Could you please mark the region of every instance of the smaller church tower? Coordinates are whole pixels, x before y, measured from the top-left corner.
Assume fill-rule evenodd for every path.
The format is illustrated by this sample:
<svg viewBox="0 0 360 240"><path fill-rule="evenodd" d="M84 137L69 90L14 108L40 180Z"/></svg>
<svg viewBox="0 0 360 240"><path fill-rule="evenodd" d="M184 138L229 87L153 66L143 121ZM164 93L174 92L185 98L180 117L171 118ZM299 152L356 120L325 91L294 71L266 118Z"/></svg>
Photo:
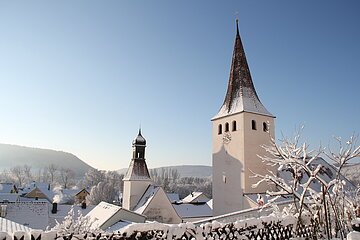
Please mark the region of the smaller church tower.
<svg viewBox="0 0 360 240"><path fill-rule="evenodd" d="M123 201L123 206L125 209L132 210L136 205L141 197L148 187L149 185L154 184L150 177L149 172L145 160L145 154L146 142L145 138L141 135L141 130L140 128L137 137L133 141L132 145L133 149L133 156L129 167L125 176L123 180L124 184Z"/></svg>

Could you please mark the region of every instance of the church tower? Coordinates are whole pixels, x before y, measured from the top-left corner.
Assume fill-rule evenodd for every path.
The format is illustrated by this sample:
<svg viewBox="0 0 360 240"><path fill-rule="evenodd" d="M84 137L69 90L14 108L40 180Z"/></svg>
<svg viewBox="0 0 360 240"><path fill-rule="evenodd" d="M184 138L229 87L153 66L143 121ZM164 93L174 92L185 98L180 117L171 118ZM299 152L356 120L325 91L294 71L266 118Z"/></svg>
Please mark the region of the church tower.
<svg viewBox="0 0 360 240"><path fill-rule="evenodd" d="M123 199L123 206L125 209L132 210L136 205L150 184L154 184L150 177L149 172L145 160L145 154L146 142L145 138L141 135L141 130L140 128L137 137L133 141L132 145L133 149L133 156L129 167L125 176L123 180L124 184Z"/></svg>
<svg viewBox="0 0 360 240"><path fill-rule="evenodd" d="M258 156L266 155L265 150L261 146L265 144L269 145L270 141L270 136L274 137L274 117L264 106L259 99L254 86L239 33L238 20L236 20L236 34L231 66L227 90L224 102L219 111L212 119L212 128L213 150L212 158L213 168L213 212L214 216L241 210L251 207L251 200L245 196L251 194L265 192L269 186L261 185L256 188L252 188L252 184L256 183L258 179L252 178L253 172L261 174L267 173L267 168Z"/></svg>

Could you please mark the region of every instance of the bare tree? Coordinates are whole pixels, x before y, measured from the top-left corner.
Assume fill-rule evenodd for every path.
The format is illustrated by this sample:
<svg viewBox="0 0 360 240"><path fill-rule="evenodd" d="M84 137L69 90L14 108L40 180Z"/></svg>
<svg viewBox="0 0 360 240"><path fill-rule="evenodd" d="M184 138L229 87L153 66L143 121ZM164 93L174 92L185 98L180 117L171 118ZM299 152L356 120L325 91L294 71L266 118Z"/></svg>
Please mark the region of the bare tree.
<svg viewBox="0 0 360 240"><path fill-rule="evenodd" d="M10 174L9 170L5 169L1 172L0 177L0 181L3 182L9 182L13 181L12 177L11 176L11 172Z"/></svg>
<svg viewBox="0 0 360 240"><path fill-rule="evenodd" d="M25 180L25 176L23 167L19 166L16 166L10 169L10 173L12 177L18 185L18 186L22 186L23 185Z"/></svg>
<svg viewBox="0 0 360 240"><path fill-rule="evenodd" d="M75 175L74 171L68 168L61 168L60 171L60 183L64 189L68 188L73 183L75 176Z"/></svg>
<svg viewBox="0 0 360 240"><path fill-rule="evenodd" d="M31 166L25 164L23 167L23 170L26 183L27 182L29 182L33 180L32 177Z"/></svg>
<svg viewBox="0 0 360 240"><path fill-rule="evenodd" d="M54 164L49 164L47 167L47 171L50 176L50 183L53 184L56 178L58 171L58 167Z"/></svg>
<svg viewBox="0 0 360 240"><path fill-rule="evenodd" d="M356 137L353 135L345 145L338 139L340 149L338 154L331 151L324 153L324 149L321 147L316 151L309 151L306 143L300 144L300 130L293 139L282 138L281 145L276 144L273 138L270 146L263 146L270 156L259 156L266 164L278 167L278 171L285 171L290 173L291 178L288 180L278 175L278 173L270 172L266 175L255 174L254 176L260 178L259 182L252 187L255 187L264 182L268 183L276 187L266 193L273 197L265 206L270 205L277 199L284 195L292 195L294 200L293 204L287 210L291 209L292 213L298 216L300 225L305 215L311 216L311 221L318 224L324 231L324 235L329 239L333 237L339 237L344 240L350 220L355 216L355 210L351 200L351 195L345 189L346 183L340 173L342 167L352 159L360 156L360 146L356 147ZM323 161L318 161L323 155L327 156L333 161L337 163L337 171L331 182L324 180L324 174L327 170ZM315 189L314 185L320 186L319 192Z"/></svg>

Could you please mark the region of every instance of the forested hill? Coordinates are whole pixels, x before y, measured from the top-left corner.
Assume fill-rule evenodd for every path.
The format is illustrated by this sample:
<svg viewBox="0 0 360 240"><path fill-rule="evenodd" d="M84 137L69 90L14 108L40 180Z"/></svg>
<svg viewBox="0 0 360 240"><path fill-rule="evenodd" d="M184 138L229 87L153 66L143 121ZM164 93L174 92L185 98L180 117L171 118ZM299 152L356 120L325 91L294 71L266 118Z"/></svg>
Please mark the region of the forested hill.
<svg viewBox="0 0 360 240"><path fill-rule="evenodd" d="M51 164L55 164L59 168L69 168L75 172L78 177L82 176L92 167L84 162L73 154L67 152L44 149L26 147L14 145L4 144L0 144L0 170L9 169L15 166L20 166L27 165L31 166L32 170L40 169L48 166Z"/></svg>

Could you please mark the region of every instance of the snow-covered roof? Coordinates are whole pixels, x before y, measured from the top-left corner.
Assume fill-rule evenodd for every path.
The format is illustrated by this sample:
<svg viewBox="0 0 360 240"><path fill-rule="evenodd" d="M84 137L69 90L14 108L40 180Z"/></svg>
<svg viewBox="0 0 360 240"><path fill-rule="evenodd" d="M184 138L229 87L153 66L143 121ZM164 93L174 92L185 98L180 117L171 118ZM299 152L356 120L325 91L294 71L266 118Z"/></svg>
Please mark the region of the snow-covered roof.
<svg viewBox="0 0 360 240"><path fill-rule="evenodd" d="M167 196L171 203L172 201L172 203L175 202L180 201L179 194L175 193L166 193Z"/></svg>
<svg viewBox="0 0 360 240"><path fill-rule="evenodd" d="M214 116L212 120L213 120L237 113L244 112L249 112L267 116L274 117L264 106L259 99L254 86L251 76L244 50L239 33L238 26L237 27L237 31L233 53L230 74L228 83L228 87L224 102L218 113Z"/></svg>
<svg viewBox="0 0 360 240"><path fill-rule="evenodd" d="M6 214L5 218L20 224L30 227L34 229L40 229L45 230L48 225L49 219L48 208L49 210L48 202L38 201L31 202L16 202L14 203L12 202L1 205L6 205Z"/></svg>
<svg viewBox="0 0 360 240"><path fill-rule="evenodd" d="M337 170L333 165L329 163L325 160L323 158L319 157L313 161L310 167L314 169L319 165L321 165L323 169L319 172L318 176L324 181L328 183L336 178ZM292 173L288 170L284 168L283 169L279 169L278 172L279 176L287 182L291 182L292 180ZM345 181L346 185L344 186L346 191L352 191L356 190L356 187L346 178L342 175L340 175L340 179L344 181ZM310 183L310 188L316 192L320 192L321 190L321 186L317 181ZM309 178L310 177L305 174L304 174L301 179L301 183L305 183ZM301 188L299 188L299 193L301 190Z"/></svg>
<svg viewBox="0 0 360 240"><path fill-rule="evenodd" d="M140 199L136 206L134 207L134 211L140 214L142 214L147 207L150 203L152 199L159 190L160 188L160 186L150 185L149 186L143 195Z"/></svg>
<svg viewBox="0 0 360 240"><path fill-rule="evenodd" d="M0 193L10 193L14 190L15 186L13 183L0 183Z"/></svg>
<svg viewBox="0 0 360 240"><path fill-rule="evenodd" d="M178 214L181 218L192 218L207 217L211 217L212 215L212 208L206 203L174 203L173 206Z"/></svg>
<svg viewBox="0 0 360 240"><path fill-rule="evenodd" d="M0 202L5 202L3 201L7 202L5 201L10 202L14 202L18 201L20 196L18 195L20 194L12 193L0 193Z"/></svg>
<svg viewBox="0 0 360 240"><path fill-rule="evenodd" d="M104 230L108 229L110 227L120 221L141 222L145 222L146 218L146 217L142 215L112 204L104 202L101 202L86 215L86 216L90 216L90 217L94 222L92 226L95 228L100 228Z"/></svg>
<svg viewBox="0 0 360 240"><path fill-rule="evenodd" d="M0 217L0 232L6 232L12 234L12 233L20 231L25 232L29 232L34 230L28 227L12 221L8 219Z"/></svg>
<svg viewBox="0 0 360 240"><path fill-rule="evenodd" d="M121 208L122 207L118 206L108 203L104 202L101 202L86 215L86 216L90 216L94 221L93 226L101 228L101 226L105 223L118 212Z"/></svg>
<svg viewBox="0 0 360 240"><path fill-rule="evenodd" d="M56 194L50 187L51 186L47 183L46 183L33 182L29 184L22 190L27 193L26 194L25 197L27 197L37 193L41 193L45 195L47 200L50 202L52 202L54 197Z"/></svg>
<svg viewBox="0 0 360 240"><path fill-rule="evenodd" d="M120 221L116 223L107 229L106 230L107 232L111 232L111 233L115 232L119 232L120 231L125 227L131 224L133 224L133 222L122 220L120 220Z"/></svg>
<svg viewBox="0 0 360 240"><path fill-rule="evenodd" d="M191 193L183 199L182 200L183 203L189 203L202 202L206 202L210 200L208 197L207 198L203 192L193 192Z"/></svg>

